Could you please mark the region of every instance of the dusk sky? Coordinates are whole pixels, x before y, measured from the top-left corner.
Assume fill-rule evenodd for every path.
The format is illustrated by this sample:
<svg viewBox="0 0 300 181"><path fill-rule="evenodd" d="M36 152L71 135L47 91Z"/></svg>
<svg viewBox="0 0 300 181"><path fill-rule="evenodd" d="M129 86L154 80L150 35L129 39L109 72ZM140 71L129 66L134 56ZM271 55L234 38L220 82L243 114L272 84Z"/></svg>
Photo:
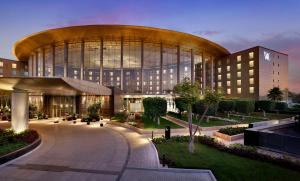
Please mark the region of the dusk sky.
<svg viewBox="0 0 300 181"><path fill-rule="evenodd" d="M9 0L0 2L0 57L12 59L16 59L12 53L13 43L30 34L48 29L74 25L99 24L124 24L148 26L169 29L190 33L210 40L218 43L233 52L259 45L285 53L289 55L289 88L291 91L300 92L300 0L233 0L208 0L204 1L196 0L130 0L126 1L116 0L68 0L25 0Z"/></svg>

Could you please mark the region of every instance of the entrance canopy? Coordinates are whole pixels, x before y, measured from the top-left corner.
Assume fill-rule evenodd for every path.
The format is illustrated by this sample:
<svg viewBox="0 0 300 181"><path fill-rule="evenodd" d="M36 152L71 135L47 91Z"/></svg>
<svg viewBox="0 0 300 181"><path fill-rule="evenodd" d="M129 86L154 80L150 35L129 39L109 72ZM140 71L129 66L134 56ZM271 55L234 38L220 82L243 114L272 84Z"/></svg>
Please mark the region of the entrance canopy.
<svg viewBox="0 0 300 181"><path fill-rule="evenodd" d="M74 79L70 78L58 78L46 77L48 78L42 77L0 77L0 90L10 91L17 90L22 90L26 91L30 93L43 93L49 95L67 95L65 96L78 95L88 94L95 95L111 95L112 93L111 89L101 85L92 82L81 80Z"/></svg>

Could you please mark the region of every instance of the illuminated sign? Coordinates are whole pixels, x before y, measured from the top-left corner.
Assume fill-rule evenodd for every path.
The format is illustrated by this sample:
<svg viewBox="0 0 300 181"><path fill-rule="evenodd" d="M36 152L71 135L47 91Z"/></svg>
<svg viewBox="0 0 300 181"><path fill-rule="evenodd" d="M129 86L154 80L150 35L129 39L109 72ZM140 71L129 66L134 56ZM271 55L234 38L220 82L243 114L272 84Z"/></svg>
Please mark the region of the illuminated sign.
<svg viewBox="0 0 300 181"><path fill-rule="evenodd" d="M264 52L264 59L268 61L270 61L270 53L265 51Z"/></svg>

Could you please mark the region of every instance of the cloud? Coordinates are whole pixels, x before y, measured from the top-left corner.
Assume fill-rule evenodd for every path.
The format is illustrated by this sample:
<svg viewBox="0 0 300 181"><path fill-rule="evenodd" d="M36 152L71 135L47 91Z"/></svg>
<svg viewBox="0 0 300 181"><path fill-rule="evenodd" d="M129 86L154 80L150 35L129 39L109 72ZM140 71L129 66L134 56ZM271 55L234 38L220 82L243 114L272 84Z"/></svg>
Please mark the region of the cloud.
<svg viewBox="0 0 300 181"><path fill-rule="evenodd" d="M244 38L239 37L235 37L228 41L224 41L219 43L221 44L232 52L240 51L241 50L260 45L289 55L289 89L296 92L300 92L300 74L299 70L300 66L300 32L282 32L284 33L270 34L262 34L260 38L255 40L251 40Z"/></svg>
<svg viewBox="0 0 300 181"><path fill-rule="evenodd" d="M196 34L200 36L212 36L217 35L223 33L221 31L211 30L202 30L198 31L195 31L194 34Z"/></svg>

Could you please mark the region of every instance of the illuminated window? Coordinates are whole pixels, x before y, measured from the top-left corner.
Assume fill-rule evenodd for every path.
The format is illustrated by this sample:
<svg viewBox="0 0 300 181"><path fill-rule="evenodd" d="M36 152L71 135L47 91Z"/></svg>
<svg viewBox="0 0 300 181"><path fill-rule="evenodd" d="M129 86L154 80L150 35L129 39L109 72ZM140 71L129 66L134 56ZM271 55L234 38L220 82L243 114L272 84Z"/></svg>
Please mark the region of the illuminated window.
<svg viewBox="0 0 300 181"><path fill-rule="evenodd" d="M77 79L77 76L75 74L73 78L76 79Z"/></svg>
<svg viewBox="0 0 300 181"><path fill-rule="evenodd" d="M237 72L237 77L240 78L241 78L241 72Z"/></svg>
<svg viewBox="0 0 300 181"><path fill-rule="evenodd" d="M227 79L230 79L231 77L230 73L227 73Z"/></svg>
<svg viewBox="0 0 300 181"><path fill-rule="evenodd" d="M227 66L227 71L230 71L230 66Z"/></svg>
<svg viewBox="0 0 300 181"><path fill-rule="evenodd" d="M218 73L221 73L221 68L219 67L218 69Z"/></svg>
<svg viewBox="0 0 300 181"><path fill-rule="evenodd" d="M156 90L159 90L159 86L158 87L157 85Z"/></svg>
<svg viewBox="0 0 300 181"><path fill-rule="evenodd" d="M89 76L89 80L93 80L93 77L91 76Z"/></svg>
<svg viewBox="0 0 300 181"><path fill-rule="evenodd" d="M229 81L227 81L227 86L231 86L231 82Z"/></svg>
<svg viewBox="0 0 300 181"><path fill-rule="evenodd" d="M17 64L13 63L12 66L13 69L16 69L17 68Z"/></svg>
<svg viewBox="0 0 300 181"><path fill-rule="evenodd" d="M152 80L152 76L150 76L150 80Z"/></svg>
<svg viewBox="0 0 300 181"><path fill-rule="evenodd" d="M156 74L159 74L159 70L156 70Z"/></svg>
<svg viewBox="0 0 300 181"><path fill-rule="evenodd" d="M241 94L241 88L237 88L237 93L240 94Z"/></svg>
<svg viewBox="0 0 300 181"><path fill-rule="evenodd" d="M166 73L166 69L164 69L163 72L164 75Z"/></svg>
<svg viewBox="0 0 300 181"><path fill-rule="evenodd" d="M152 87L149 87L150 90L152 90Z"/></svg>
<svg viewBox="0 0 300 181"><path fill-rule="evenodd" d="M227 90L227 94L231 94L231 89L229 87Z"/></svg>
<svg viewBox="0 0 300 181"><path fill-rule="evenodd" d="M249 67L254 67L254 61L249 61Z"/></svg>
<svg viewBox="0 0 300 181"><path fill-rule="evenodd" d="M74 75L77 75L78 71L77 73L77 70L75 70L73 71Z"/></svg>
<svg viewBox="0 0 300 181"><path fill-rule="evenodd" d="M252 76L254 75L254 70L252 69L253 70L249 70L249 75Z"/></svg>
<svg viewBox="0 0 300 181"><path fill-rule="evenodd" d="M91 71L89 71L89 75L92 76L93 74L93 72Z"/></svg>
<svg viewBox="0 0 300 181"><path fill-rule="evenodd" d="M120 81L120 77L118 75L117 80L118 81Z"/></svg>
<svg viewBox="0 0 300 181"><path fill-rule="evenodd" d="M0 62L0 67L3 67L3 62Z"/></svg>
<svg viewBox="0 0 300 181"><path fill-rule="evenodd" d="M156 76L156 79L159 80L159 76Z"/></svg>
<svg viewBox="0 0 300 181"><path fill-rule="evenodd" d="M230 58L229 60L228 58L226 63L229 64L230 62Z"/></svg>
<svg viewBox="0 0 300 181"><path fill-rule="evenodd" d="M249 52L249 59L253 59L254 57L254 52Z"/></svg>
<svg viewBox="0 0 300 181"><path fill-rule="evenodd" d="M166 81L163 81L164 86L166 83Z"/></svg>
<svg viewBox="0 0 300 181"><path fill-rule="evenodd" d="M220 75L218 75L218 80L221 80L222 76Z"/></svg>
<svg viewBox="0 0 300 181"><path fill-rule="evenodd" d="M186 65L184 68L185 73L186 72L188 71L188 67Z"/></svg>
<svg viewBox="0 0 300 181"><path fill-rule="evenodd" d="M254 84L254 78L250 78L249 81L250 84Z"/></svg>
<svg viewBox="0 0 300 181"><path fill-rule="evenodd" d="M222 87L222 83L220 82L218 82L218 87Z"/></svg>
<svg viewBox="0 0 300 181"><path fill-rule="evenodd" d="M237 58L237 62L240 62L241 60L241 55L238 55Z"/></svg>
<svg viewBox="0 0 300 181"><path fill-rule="evenodd" d="M171 80L173 77L172 73L170 76Z"/></svg>
<svg viewBox="0 0 300 181"><path fill-rule="evenodd" d="M241 68L241 64L239 64L241 63L237 64L237 70L240 70Z"/></svg>
<svg viewBox="0 0 300 181"><path fill-rule="evenodd" d="M173 73L173 69L170 69L170 73Z"/></svg>
<svg viewBox="0 0 300 181"><path fill-rule="evenodd" d="M249 91L251 94L254 93L254 87L250 87L249 90Z"/></svg>
<svg viewBox="0 0 300 181"><path fill-rule="evenodd" d="M241 80L237 80L237 85L240 86L241 84Z"/></svg>
<svg viewBox="0 0 300 181"><path fill-rule="evenodd" d="M113 72L110 72L110 76L113 76Z"/></svg>

